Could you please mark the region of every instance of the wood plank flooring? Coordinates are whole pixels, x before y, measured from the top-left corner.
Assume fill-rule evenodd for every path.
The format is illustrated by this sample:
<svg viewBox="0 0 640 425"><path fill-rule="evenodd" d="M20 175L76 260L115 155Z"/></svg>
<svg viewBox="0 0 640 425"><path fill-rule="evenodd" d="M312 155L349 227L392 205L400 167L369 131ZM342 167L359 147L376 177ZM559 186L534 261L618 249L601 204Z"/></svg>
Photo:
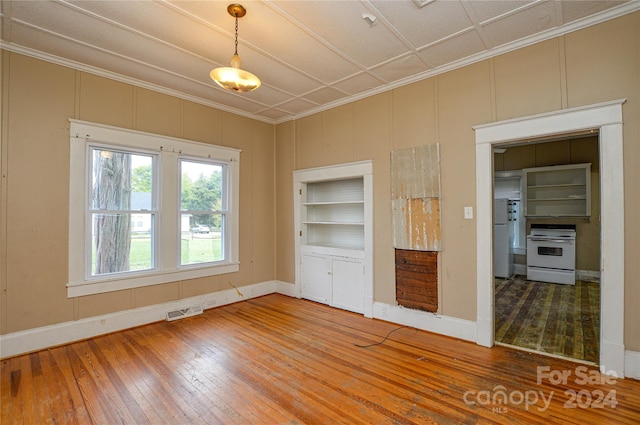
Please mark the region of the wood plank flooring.
<svg viewBox="0 0 640 425"><path fill-rule="evenodd" d="M508 279L496 279L495 296L495 338L496 342L530 349L541 352L582 360L596 364L599 362L600 314L600 286L598 282L577 281L575 285L567 285L530 281L521 275Z"/></svg>
<svg viewBox="0 0 640 425"><path fill-rule="evenodd" d="M1 361L1 424L292 424L637 424L640 420L640 381L628 379L605 383L597 371L587 366L502 347L484 348L475 344L377 320L310 302L275 294L205 311L202 315L171 322L161 322ZM554 379L563 374L569 374L563 383ZM538 367L547 368L545 374L538 373Z"/></svg>

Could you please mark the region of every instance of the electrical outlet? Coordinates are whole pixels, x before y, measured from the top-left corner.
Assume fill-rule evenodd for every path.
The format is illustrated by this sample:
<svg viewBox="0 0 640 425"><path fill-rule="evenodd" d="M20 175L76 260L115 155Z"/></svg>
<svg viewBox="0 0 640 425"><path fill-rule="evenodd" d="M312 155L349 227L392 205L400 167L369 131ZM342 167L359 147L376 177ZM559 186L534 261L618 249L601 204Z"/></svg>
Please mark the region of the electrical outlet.
<svg viewBox="0 0 640 425"><path fill-rule="evenodd" d="M380 313L382 318L387 318L388 316L388 307L386 306L382 306Z"/></svg>
<svg viewBox="0 0 640 425"><path fill-rule="evenodd" d="M473 207L469 206L465 206L467 207L464 207L464 219L473 219Z"/></svg>

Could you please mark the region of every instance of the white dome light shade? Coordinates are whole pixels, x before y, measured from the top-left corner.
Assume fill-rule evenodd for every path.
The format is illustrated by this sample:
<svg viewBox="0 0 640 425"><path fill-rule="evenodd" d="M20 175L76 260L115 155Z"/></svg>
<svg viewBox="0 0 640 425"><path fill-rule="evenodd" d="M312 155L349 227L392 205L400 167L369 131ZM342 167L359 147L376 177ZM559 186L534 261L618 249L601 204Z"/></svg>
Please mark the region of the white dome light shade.
<svg viewBox="0 0 640 425"><path fill-rule="evenodd" d="M210 73L210 76L217 84L226 89L241 92L247 92L255 90L261 86L261 81L253 74L247 71L240 69L240 58L236 53L231 60L231 67L221 67L213 69Z"/></svg>

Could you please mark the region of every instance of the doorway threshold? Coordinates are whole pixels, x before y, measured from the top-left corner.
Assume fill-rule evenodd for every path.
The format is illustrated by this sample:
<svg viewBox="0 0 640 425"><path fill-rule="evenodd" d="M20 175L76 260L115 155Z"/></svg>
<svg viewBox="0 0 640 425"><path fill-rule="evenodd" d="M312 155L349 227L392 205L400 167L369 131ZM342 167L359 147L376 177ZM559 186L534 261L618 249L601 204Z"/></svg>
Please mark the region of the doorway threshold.
<svg viewBox="0 0 640 425"><path fill-rule="evenodd" d="M495 345L513 349L526 352L564 360L595 367L600 366L595 362L560 355L537 350L505 343L500 342L496 341Z"/></svg>

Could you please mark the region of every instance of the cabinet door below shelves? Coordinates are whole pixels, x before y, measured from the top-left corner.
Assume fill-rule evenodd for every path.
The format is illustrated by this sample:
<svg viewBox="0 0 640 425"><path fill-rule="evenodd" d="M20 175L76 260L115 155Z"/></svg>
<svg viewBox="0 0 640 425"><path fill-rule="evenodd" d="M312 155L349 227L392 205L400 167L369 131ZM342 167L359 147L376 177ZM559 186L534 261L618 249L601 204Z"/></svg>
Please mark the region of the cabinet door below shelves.
<svg viewBox="0 0 640 425"><path fill-rule="evenodd" d="M301 287L302 297L311 300L323 303L329 303L331 291L331 280L329 259L325 256L321 256L304 253L301 257Z"/></svg>
<svg viewBox="0 0 640 425"><path fill-rule="evenodd" d="M340 308L360 313L364 311L364 270L362 261L343 258L334 258L332 261L332 274L333 280L332 284L333 290L332 297L334 306Z"/></svg>

